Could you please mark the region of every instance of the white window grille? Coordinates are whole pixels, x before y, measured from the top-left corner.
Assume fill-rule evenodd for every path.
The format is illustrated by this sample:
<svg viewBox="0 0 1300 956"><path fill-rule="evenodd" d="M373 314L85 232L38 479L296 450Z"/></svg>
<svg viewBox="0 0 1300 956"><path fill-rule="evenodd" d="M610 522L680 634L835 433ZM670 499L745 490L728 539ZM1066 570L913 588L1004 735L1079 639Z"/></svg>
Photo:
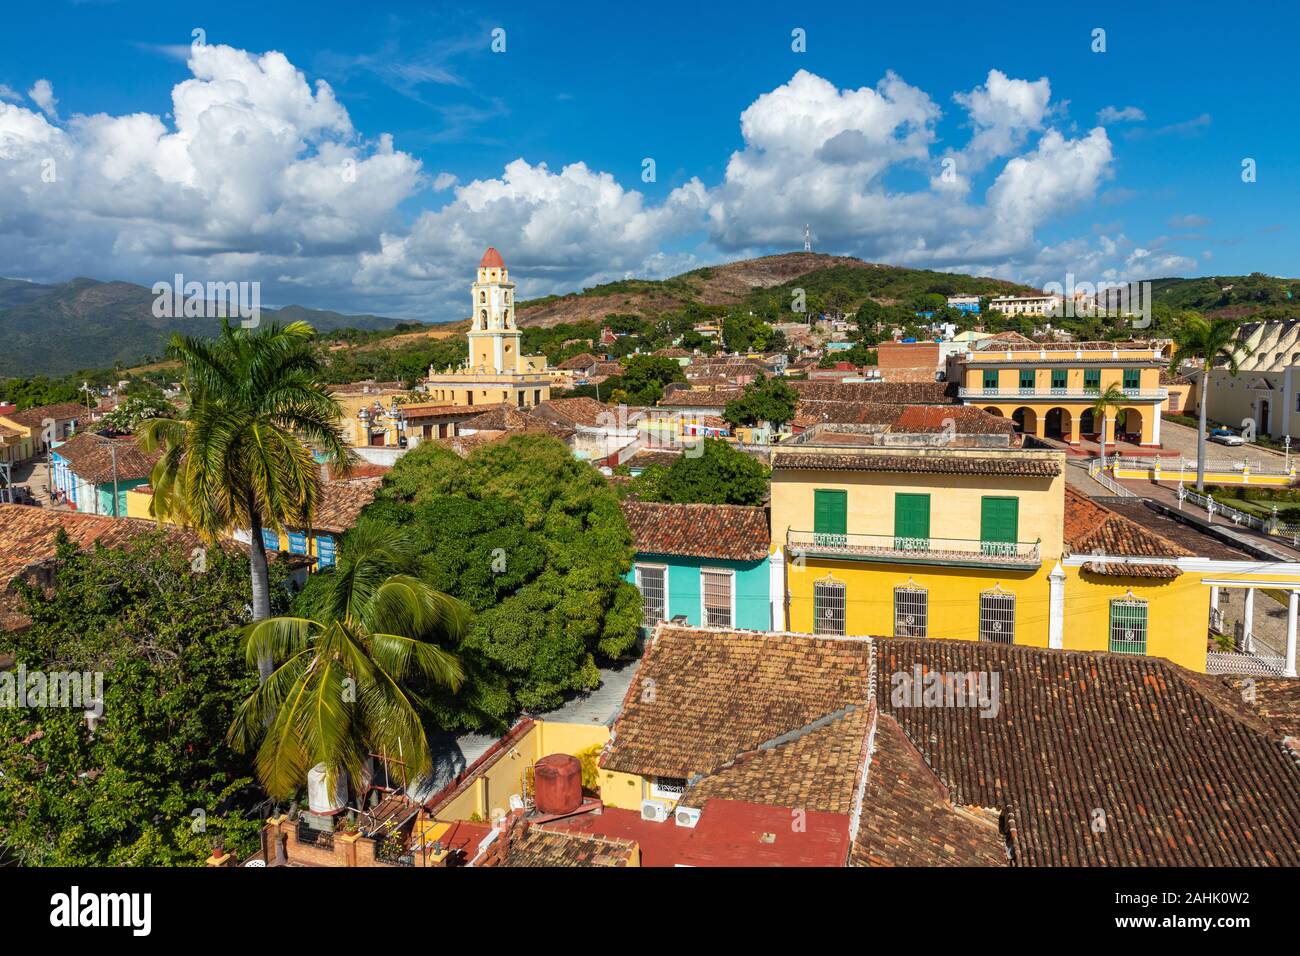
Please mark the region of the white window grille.
<svg viewBox="0 0 1300 956"><path fill-rule="evenodd" d="M1110 602L1110 633L1109 650L1114 653L1142 655L1146 654L1147 636L1147 617L1148 607L1146 601L1133 599L1118 599Z"/></svg>
<svg viewBox="0 0 1300 956"><path fill-rule="evenodd" d="M676 802L681 799L684 794L688 781L684 778L658 776L653 778L650 787L650 794L652 798Z"/></svg>
<svg viewBox="0 0 1300 956"><path fill-rule="evenodd" d="M846 634L845 626L845 585L839 582L829 581L814 582L814 623L813 634L820 635L842 636Z"/></svg>
<svg viewBox="0 0 1300 956"><path fill-rule="evenodd" d="M636 569L637 585L641 592L643 600L643 625L651 629L666 617L666 569L662 567L644 566L638 565Z"/></svg>
<svg viewBox="0 0 1300 956"><path fill-rule="evenodd" d="M708 626L730 627L733 623L732 606L732 592L733 576L731 571L701 570L701 580L704 624Z"/></svg>
<svg viewBox="0 0 1300 956"><path fill-rule="evenodd" d="M1016 595L995 591L981 593L980 600L979 635L981 641L1009 644L1014 644Z"/></svg>
<svg viewBox="0 0 1300 956"><path fill-rule="evenodd" d="M919 637L923 638L928 636L928 593L926 589L907 587L894 588L894 602L895 618L894 637Z"/></svg>

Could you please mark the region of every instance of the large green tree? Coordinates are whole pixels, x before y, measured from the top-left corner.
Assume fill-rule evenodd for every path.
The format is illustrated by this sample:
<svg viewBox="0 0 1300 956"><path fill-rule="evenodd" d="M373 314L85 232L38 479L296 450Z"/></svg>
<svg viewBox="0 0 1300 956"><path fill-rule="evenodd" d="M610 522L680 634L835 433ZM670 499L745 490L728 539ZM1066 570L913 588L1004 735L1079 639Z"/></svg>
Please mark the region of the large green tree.
<svg viewBox="0 0 1300 956"><path fill-rule="evenodd" d="M676 360L668 357L641 354L631 356L625 360L620 386L625 392L629 403L637 405L654 405L662 397L664 386L672 382L686 382L682 368Z"/></svg>
<svg viewBox="0 0 1300 956"><path fill-rule="evenodd" d="M268 569L261 529L310 525L320 497L320 475L312 450L320 451L336 469L346 472L349 460L340 425L341 410L322 382L321 361L311 345L315 330L303 321L282 328L273 323L256 330L233 327L224 319L221 334L216 340L172 336L167 355L184 363L182 384L188 406L182 415L151 418L142 425L139 438L144 449L163 451L150 479L153 490L151 511L156 517L195 528L205 539L216 542L238 529L248 529L254 621L269 617ZM270 675L271 661L259 664L263 679Z"/></svg>
<svg viewBox="0 0 1300 956"><path fill-rule="evenodd" d="M722 439L704 439L701 444L680 455L669 468L653 464L631 482L630 489L640 500L660 502L759 505L765 500L770 472L756 459L737 450Z"/></svg>
<svg viewBox="0 0 1300 956"><path fill-rule="evenodd" d="M1211 386L1211 372L1217 366L1225 366L1232 376L1237 376L1242 361L1250 355L1251 350L1238 335L1238 322L1229 318L1221 318L1208 321L1195 312L1188 312L1183 315L1174 336L1175 348L1170 363L1171 370L1175 375L1187 361L1199 360L1202 368L1198 390L1199 420L1197 454L1197 491L1203 494L1207 435L1207 411Z"/></svg>
<svg viewBox="0 0 1300 956"><path fill-rule="evenodd" d="M216 837L243 856L257 847L260 820L253 807L261 798L248 761L223 743L223 735L238 705L254 686L239 647L239 630L247 620L249 585L247 558L214 548L194 555L160 531L139 536L120 548L81 551L64 537L58 546L51 589L20 587L31 626L10 636L9 643L25 671L102 673L102 713L92 730L81 708L0 706L0 853L34 865L87 866L162 866L202 864ZM272 568L272 607L285 609L284 568Z"/></svg>
<svg viewBox="0 0 1300 956"><path fill-rule="evenodd" d="M751 426L763 422L769 422L775 429L794 419L799 394L793 387L779 378L760 377L747 385L741 397L728 402L722 417L733 425Z"/></svg>
<svg viewBox="0 0 1300 956"><path fill-rule="evenodd" d="M567 694L598 686L598 662L616 660L633 650L639 631L639 595L622 577L631 564L631 540L615 494L597 470L574 458L560 441L536 434L515 436L477 449L465 460L435 443L424 443L399 460L373 504L364 511L363 519L410 532L429 559L431 583L468 603L476 616L455 648L467 675L459 695L431 694L436 720L448 727L500 729L519 709L544 710L560 704Z"/></svg>
<svg viewBox="0 0 1300 956"><path fill-rule="evenodd" d="M318 585L299 602L301 616L279 616L251 623L245 630L247 660L250 664L273 658L277 669L243 702L230 727L228 739L239 752L257 751L255 763L259 781L274 798L286 799L305 784L309 769L323 764L329 788L341 772L359 781L369 753L391 758L393 771L404 785L427 774L431 767L419 682L457 690L464 675L458 659L440 645L460 642L470 616L466 606L429 585L421 576L425 565L410 536L364 522L344 536L336 566L317 575Z"/></svg>

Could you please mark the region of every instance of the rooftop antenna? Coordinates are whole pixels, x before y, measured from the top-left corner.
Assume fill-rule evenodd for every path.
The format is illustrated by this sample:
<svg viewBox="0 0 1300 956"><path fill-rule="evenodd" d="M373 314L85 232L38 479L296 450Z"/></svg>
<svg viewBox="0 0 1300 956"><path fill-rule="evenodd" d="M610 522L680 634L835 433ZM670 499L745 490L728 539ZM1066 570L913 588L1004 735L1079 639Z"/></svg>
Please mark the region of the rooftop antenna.
<svg viewBox="0 0 1300 956"><path fill-rule="evenodd" d="M812 253L810 229L810 224L806 224L804 235L804 253Z"/></svg>

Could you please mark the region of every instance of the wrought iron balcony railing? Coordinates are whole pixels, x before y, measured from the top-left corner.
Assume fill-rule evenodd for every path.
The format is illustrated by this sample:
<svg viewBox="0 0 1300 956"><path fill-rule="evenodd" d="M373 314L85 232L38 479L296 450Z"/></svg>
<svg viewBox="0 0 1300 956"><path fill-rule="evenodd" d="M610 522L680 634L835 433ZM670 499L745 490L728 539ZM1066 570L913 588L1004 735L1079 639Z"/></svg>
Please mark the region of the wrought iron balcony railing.
<svg viewBox="0 0 1300 956"><path fill-rule="evenodd" d="M959 398L1012 399L1042 399L1047 400L1059 398L1075 400L1089 400L1096 401L1101 393L1099 388L1056 388L1050 387L1012 388L994 387L990 388L972 387L960 387ZM1153 389L1127 388L1121 390L1126 399L1143 401L1165 400L1168 396L1168 390L1164 388Z"/></svg>
<svg viewBox="0 0 1300 956"><path fill-rule="evenodd" d="M792 556L802 555L831 557L852 560L905 563L1022 568L1037 568L1041 563L1040 542L1010 542L934 537L918 537L860 534L836 534L789 530L787 534L787 546Z"/></svg>

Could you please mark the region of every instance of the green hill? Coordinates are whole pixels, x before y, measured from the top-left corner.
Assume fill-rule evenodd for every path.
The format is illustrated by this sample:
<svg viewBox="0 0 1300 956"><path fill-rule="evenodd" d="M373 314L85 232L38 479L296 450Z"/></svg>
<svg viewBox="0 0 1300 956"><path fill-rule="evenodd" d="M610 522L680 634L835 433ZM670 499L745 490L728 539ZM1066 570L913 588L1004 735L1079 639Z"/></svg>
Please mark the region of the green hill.
<svg viewBox="0 0 1300 956"><path fill-rule="evenodd" d="M0 279L0 377L44 375L62 376L85 368L108 368L119 362L131 366L161 355L167 338L174 332L194 333L206 327L215 333L217 320L192 318L162 319L153 316L154 295L149 288L125 282L102 282L84 277L55 285L41 285L20 280ZM322 332L345 328L379 329L395 327L400 320L371 315L355 316L291 306L279 310L261 309L263 320L290 321L303 318Z"/></svg>

